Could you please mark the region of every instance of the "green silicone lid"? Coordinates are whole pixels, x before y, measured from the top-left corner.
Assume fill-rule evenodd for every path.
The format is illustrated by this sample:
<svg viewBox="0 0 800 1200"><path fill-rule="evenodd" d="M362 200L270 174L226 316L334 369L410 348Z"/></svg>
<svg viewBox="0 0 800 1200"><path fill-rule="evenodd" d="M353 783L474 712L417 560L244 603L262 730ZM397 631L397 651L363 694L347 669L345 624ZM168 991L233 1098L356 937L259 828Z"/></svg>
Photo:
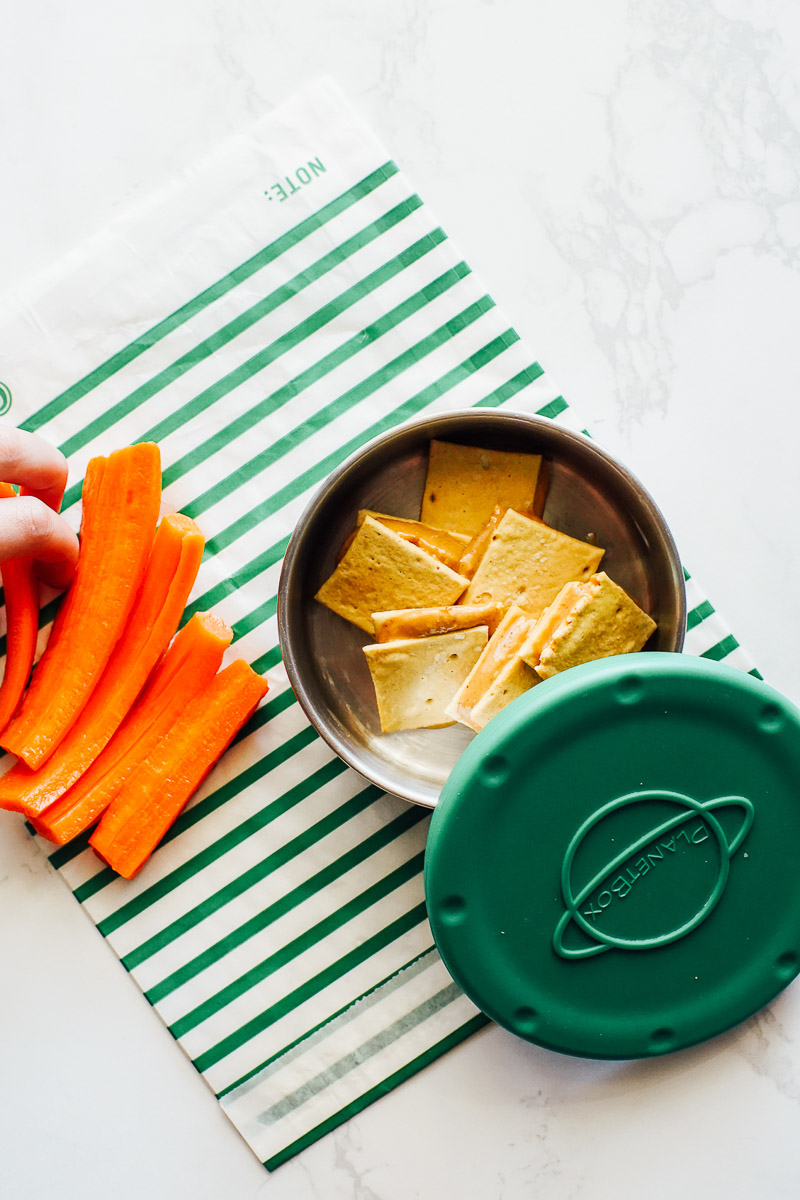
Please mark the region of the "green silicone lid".
<svg viewBox="0 0 800 1200"><path fill-rule="evenodd" d="M755 676L707 660L680 654L642 653L588 662L540 684L504 709L471 743L454 768L432 817L425 858L426 899L436 944L449 971L476 1005L497 1022L530 1042L575 1055L618 1059L660 1054L698 1043L737 1024L772 999L800 971L800 711Z"/></svg>

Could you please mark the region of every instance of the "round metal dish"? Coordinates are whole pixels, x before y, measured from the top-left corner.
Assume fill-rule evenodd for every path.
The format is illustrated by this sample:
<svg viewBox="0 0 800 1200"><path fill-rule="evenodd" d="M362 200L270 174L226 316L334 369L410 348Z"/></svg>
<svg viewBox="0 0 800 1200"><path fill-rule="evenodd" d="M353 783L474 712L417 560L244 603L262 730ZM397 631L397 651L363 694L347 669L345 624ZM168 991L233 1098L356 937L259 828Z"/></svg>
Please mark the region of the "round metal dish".
<svg viewBox="0 0 800 1200"><path fill-rule="evenodd" d="M357 510L367 508L399 516L418 517L431 439L544 454L552 476L543 518L551 525L577 538L596 541L606 552L601 565L659 624L646 649L673 652L682 649L685 630L685 582L675 543L655 503L632 473L590 439L546 419L507 411L469 410L415 420L372 441L343 463L318 491L298 521L284 559L278 595L279 638L290 683L310 722L341 758L380 788L431 809L454 764L474 735L464 726L381 734L372 684L362 649L370 637L313 599L316 591L334 568L338 550L355 525Z"/></svg>

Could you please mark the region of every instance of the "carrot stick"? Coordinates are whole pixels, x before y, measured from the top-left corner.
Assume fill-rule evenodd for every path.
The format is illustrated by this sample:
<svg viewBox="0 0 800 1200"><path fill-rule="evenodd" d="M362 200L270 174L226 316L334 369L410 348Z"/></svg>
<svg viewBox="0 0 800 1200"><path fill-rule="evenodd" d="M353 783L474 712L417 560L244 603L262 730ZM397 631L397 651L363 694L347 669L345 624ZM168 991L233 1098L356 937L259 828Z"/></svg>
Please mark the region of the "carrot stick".
<svg viewBox="0 0 800 1200"><path fill-rule="evenodd" d="M157 445L150 443L131 446L90 462L84 486L80 552L75 577L53 625L49 640L19 711L0 738L0 744L35 769L43 763L67 733L86 704L109 659L132 607L153 543L160 502L160 457Z"/></svg>
<svg viewBox="0 0 800 1200"><path fill-rule="evenodd" d="M211 613L194 615L180 632L156 669L137 703L104 750L70 789L34 821L37 832L59 844L64 844L97 820L139 763L158 743L193 699L213 678L232 639L232 631L228 625Z"/></svg>
<svg viewBox="0 0 800 1200"><path fill-rule="evenodd" d="M256 708L269 686L244 660L239 659L218 674L184 711L167 734L139 765L107 810L89 841L102 858L120 875L130 879L137 873L181 811L188 800Z"/></svg>
<svg viewBox="0 0 800 1200"><path fill-rule="evenodd" d="M158 528L147 569L125 628L90 699L55 751L42 766L34 771L20 761L0 779L0 807L34 817L56 801L80 777L102 751L130 709L175 632L198 571L205 540L193 521L179 513L165 516Z"/></svg>
<svg viewBox="0 0 800 1200"><path fill-rule="evenodd" d="M31 557L18 557L3 562L0 566L5 596L6 618L6 662L0 693L0 731L6 726L16 711L29 678L35 654L38 633L39 601L38 584ZM3 482L0 486L0 500L17 496L11 484Z"/></svg>

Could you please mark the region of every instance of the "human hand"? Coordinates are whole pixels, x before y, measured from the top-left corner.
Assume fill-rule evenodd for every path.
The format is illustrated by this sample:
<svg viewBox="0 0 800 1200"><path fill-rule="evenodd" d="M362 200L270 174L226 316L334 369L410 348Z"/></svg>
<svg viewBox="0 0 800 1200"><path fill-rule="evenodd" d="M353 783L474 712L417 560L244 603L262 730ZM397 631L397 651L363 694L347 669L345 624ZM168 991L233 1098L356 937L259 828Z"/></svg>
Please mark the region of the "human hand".
<svg viewBox="0 0 800 1200"><path fill-rule="evenodd" d="M68 470L65 457L57 448L38 436L9 426L0 426L0 479L21 486L22 492L18 498L0 500L0 562L16 557L30 557L34 559L39 577L53 587L63 588L69 584L74 574L79 549L77 536L64 519L57 515L66 486Z"/></svg>

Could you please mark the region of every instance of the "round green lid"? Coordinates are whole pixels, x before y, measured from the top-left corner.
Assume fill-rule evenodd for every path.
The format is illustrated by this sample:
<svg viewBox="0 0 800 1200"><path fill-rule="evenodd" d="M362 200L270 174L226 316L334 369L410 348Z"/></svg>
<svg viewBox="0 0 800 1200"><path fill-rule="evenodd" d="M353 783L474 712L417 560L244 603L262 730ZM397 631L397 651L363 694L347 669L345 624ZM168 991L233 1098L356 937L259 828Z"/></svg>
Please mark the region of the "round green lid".
<svg viewBox="0 0 800 1200"><path fill-rule="evenodd" d="M684 654L641 653L588 662L542 683L508 706L475 738L455 766L433 815L425 857L426 900L436 944L448 969L474 1003L495 1021L527 1040L570 1054L599 1058L632 1058L665 1053L702 1041L735 1025L771 1000L800 971L800 711L773 689L745 672Z"/></svg>

